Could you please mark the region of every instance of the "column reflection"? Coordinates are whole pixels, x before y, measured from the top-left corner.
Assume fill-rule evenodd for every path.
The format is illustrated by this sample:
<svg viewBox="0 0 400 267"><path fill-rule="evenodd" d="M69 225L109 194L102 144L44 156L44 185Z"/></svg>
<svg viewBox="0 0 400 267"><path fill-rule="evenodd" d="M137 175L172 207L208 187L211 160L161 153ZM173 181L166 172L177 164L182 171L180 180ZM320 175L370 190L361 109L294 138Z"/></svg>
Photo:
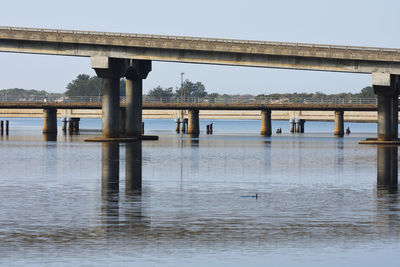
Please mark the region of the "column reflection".
<svg viewBox="0 0 400 267"><path fill-rule="evenodd" d="M118 227L119 219L119 143L102 143L102 198L103 202L102 209L103 224L105 225L107 234L114 232L115 228Z"/></svg>
<svg viewBox="0 0 400 267"><path fill-rule="evenodd" d="M190 147L190 173L198 173L199 169L199 150L200 142L199 135L197 134L188 134L187 137L187 145L191 146Z"/></svg>
<svg viewBox="0 0 400 267"><path fill-rule="evenodd" d="M344 139L342 138L337 138L335 139L336 147L336 155L334 158L334 169L335 173L339 174L343 174L344 172Z"/></svg>
<svg viewBox="0 0 400 267"><path fill-rule="evenodd" d="M107 237L116 236L122 237L127 236L135 238L145 234L137 229L146 227L146 220L143 220L142 209L142 145L141 141L131 142L126 144L125 186L125 197L119 195L119 179L120 151L118 143L102 143L102 223Z"/></svg>
<svg viewBox="0 0 400 267"><path fill-rule="evenodd" d="M398 147L394 146L378 145L377 148L377 182L378 188L381 187L385 188L392 187L397 188L398 184Z"/></svg>
<svg viewBox="0 0 400 267"><path fill-rule="evenodd" d="M132 192L140 192L142 188L142 140L132 142L126 144L126 158L125 189L127 193Z"/></svg>

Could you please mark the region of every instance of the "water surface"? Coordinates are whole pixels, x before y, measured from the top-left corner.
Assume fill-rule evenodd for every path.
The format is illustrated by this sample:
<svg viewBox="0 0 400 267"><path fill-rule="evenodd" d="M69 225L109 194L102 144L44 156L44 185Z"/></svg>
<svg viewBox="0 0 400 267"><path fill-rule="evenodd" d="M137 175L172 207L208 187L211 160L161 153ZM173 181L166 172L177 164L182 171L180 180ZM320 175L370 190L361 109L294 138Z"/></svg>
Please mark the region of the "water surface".
<svg viewBox="0 0 400 267"><path fill-rule="evenodd" d="M65 136L59 133L56 141L45 141L41 133L41 120L12 119L10 136L0 139L0 265L60 266L93 265L99 266L212 265L254 266L258 265L301 266L374 266L378 265L395 266L400 258L400 213L399 194L394 188L377 187L377 146L358 145L358 140L376 136L376 124L349 124L354 133L341 139L332 137L333 123L306 122L306 134L294 135L287 133L288 122L273 121L273 129L281 127L285 133L267 138L258 136L259 121L214 121L215 134L190 137L173 133L174 126L172 120L146 120L146 133L160 135L160 141L142 142L142 192L127 190L126 166L139 161L140 149L133 147L134 154L127 154L126 144L106 146L98 143L84 143L83 138L99 134L99 120L82 120L81 128L86 129L76 136ZM105 181L104 165L119 167L118 187ZM201 128L205 129L204 125L212 121L203 121ZM127 162L127 155L133 156Z"/></svg>

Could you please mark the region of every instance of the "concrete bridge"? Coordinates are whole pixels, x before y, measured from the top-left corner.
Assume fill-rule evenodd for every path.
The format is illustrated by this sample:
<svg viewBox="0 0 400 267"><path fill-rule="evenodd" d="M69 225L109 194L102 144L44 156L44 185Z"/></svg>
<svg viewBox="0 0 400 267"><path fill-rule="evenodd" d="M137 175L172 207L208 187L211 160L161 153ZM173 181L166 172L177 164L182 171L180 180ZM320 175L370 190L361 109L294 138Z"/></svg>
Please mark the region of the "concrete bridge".
<svg viewBox="0 0 400 267"><path fill-rule="evenodd" d="M228 98L156 98L145 96L143 99L143 110L154 110L159 113L152 112L165 117L160 111L165 110L169 112L173 111L174 116L168 118L175 118L179 116L178 111L183 110L188 111L189 127L189 134L199 133L199 127L200 111L214 111L207 116L219 116L215 111L225 111L233 118L238 115L236 111L240 111L243 117L243 111L251 112L244 115L248 118L261 119L262 123L261 131L262 135L271 135L271 130L272 110L276 119L289 119L293 117L300 119L305 119L304 113L300 114L303 111L308 111L315 112L308 115L307 119L318 120L332 120L329 111L334 111L335 131L336 135L343 136L344 132L344 111L348 114L347 121L376 122L376 114L370 114L371 112L376 113L377 109L377 99L373 98L354 98L320 99L306 98L300 99L278 98L273 98L253 99L236 97ZM86 112L83 110L98 110L102 108L101 98L98 96L78 96L76 97L51 98L49 97L31 97L26 99L0 98L0 109L7 109L11 111L7 112L0 112L1 117L15 116L16 117L36 117L43 116L43 110L45 110L44 115L48 114L48 109L56 110L57 116L82 117L88 116L101 118L101 113ZM126 101L125 97L120 97L120 118L124 117L126 113ZM125 128L123 119L120 122L120 133ZM290 114L278 113L280 111L292 111L292 117ZM52 126L48 123L45 123L44 128ZM24 110L36 110L36 112L28 111ZM325 111L325 115L320 113ZM74 109L74 115L71 113ZM361 114L353 115L360 112Z"/></svg>
<svg viewBox="0 0 400 267"><path fill-rule="evenodd" d="M288 43L186 37L113 33L43 29L0 27L0 52L9 52L90 57L92 67L102 79L102 105L103 117L102 134L104 138L114 138L119 136L119 79L126 76L126 118L124 119L128 136L141 136L142 104L142 80L146 78L151 69L151 60L178 62L227 65L329 71L372 74L373 91L378 95L378 141L398 141L398 96L400 89L400 50L384 48ZM56 116L55 109L48 106L45 110L45 120L51 125L55 124ZM271 108L266 107L262 111L262 124L270 121ZM196 110L192 109L190 116L196 116ZM338 119L343 111L338 110ZM48 129L54 132L54 126Z"/></svg>

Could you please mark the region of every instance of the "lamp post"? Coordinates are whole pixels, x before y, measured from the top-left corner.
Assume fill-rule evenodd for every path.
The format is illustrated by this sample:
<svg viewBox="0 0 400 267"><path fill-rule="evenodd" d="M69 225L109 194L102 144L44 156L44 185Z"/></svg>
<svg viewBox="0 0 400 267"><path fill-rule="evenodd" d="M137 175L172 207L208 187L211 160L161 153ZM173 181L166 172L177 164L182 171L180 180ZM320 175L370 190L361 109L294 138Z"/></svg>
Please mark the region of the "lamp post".
<svg viewBox="0 0 400 267"><path fill-rule="evenodd" d="M186 73L182 72L180 73L181 77L181 90L180 94L181 102L181 104L184 96L183 89L183 75ZM180 116L183 120L184 115L183 117L184 112L183 114L183 108L181 111L181 116Z"/></svg>

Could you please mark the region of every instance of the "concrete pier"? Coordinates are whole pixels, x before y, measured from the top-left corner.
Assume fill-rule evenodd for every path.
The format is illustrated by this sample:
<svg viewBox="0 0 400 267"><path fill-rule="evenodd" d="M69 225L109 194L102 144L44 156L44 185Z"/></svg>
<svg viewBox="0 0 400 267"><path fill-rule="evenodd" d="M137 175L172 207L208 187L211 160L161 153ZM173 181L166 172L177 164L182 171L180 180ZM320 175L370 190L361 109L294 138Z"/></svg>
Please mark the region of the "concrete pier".
<svg viewBox="0 0 400 267"><path fill-rule="evenodd" d="M138 141L130 143L126 143L126 158L125 179L125 188L126 192L140 191L142 187L142 141L138 139Z"/></svg>
<svg viewBox="0 0 400 267"><path fill-rule="evenodd" d="M187 127L186 122L187 122L186 120L188 119L184 118L180 118L180 132L182 133L186 133L186 125Z"/></svg>
<svg viewBox="0 0 400 267"><path fill-rule="evenodd" d="M67 130L69 134L72 134L73 132L74 127L73 123L73 119L70 117L68 117L67 120Z"/></svg>
<svg viewBox="0 0 400 267"><path fill-rule="evenodd" d="M295 126L296 128L295 123L295 119L293 118L289 120L290 126L290 131L289 129L290 133L294 133L295 131Z"/></svg>
<svg viewBox="0 0 400 267"><path fill-rule="evenodd" d="M66 117L62 117L61 120L62 124L62 128L61 126L63 132L66 132L67 128L67 118Z"/></svg>
<svg viewBox="0 0 400 267"><path fill-rule="evenodd" d="M50 109L43 109L43 133L57 133L57 109L53 108L48 108Z"/></svg>
<svg viewBox="0 0 400 267"><path fill-rule="evenodd" d="M120 129L118 130L121 132L119 133L124 135L126 132L126 108L121 107L120 110L119 117Z"/></svg>
<svg viewBox="0 0 400 267"><path fill-rule="evenodd" d="M180 133L180 118L176 118L175 121L176 126L175 129L176 133Z"/></svg>
<svg viewBox="0 0 400 267"><path fill-rule="evenodd" d="M295 119L295 131L296 133L300 133L300 127L301 123L299 122L302 120L298 119Z"/></svg>
<svg viewBox="0 0 400 267"><path fill-rule="evenodd" d="M334 124L334 135L337 137L343 137L344 135L344 111L342 110L337 110L335 111Z"/></svg>
<svg viewBox="0 0 400 267"><path fill-rule="evenodd" d="M188 129L187 133L190 134L198 134L200 133L199 118L199 110L198 110L193 109L188 111Z"/></svg>
<svg viewBox="0 0 400 267"><path fill-rule="evenodd" d="M378 145L377 148L377 186L393 186L398 187L398 147L394 146Z"/></svg>
<svg viewBox="0 0 400 267"><path fill-rule="evenodd" d="M392 75L384 73L380 73L378 74L372 74L374 92L378 97L378 130L377 141L389 141L398 139L398 97L400 89L399 87L400 79L400 75Z"/></svg>
<svg viewBox="0 0 400 267"><path fill-rule="evenodd" d="M47 141L53 141L53 142L57 141L57 133L43 133L43 141L49 142Z"/></svg>
<svg viewBox="0 0 400 267"><path fill-rule="evenodd" d="M127 65L126 64L126 60L122 59L117 59L105 57L91 57L92 68L95 70L98 77L102 78L102 138L115 138L119 137L119 116L120 98L119 100L120 92L120 79L125 73Z"/></svg>
<svg viewBox="0 0 400 267"><path fill-rule="evenodd" d="M120 78L103 78L102 81L102 138L112 138L119 137L119 108L120 104L119 95L119 88Z"/></svg>
<svg viewBox="0 0 400 267"><path fill-rule="evenodd" d="M127 78L126 83L126 136L141 136L142 110L142 79L136 78L130 77L132 78Z"/></svg>
<svg viewBox="0 0 400 267"><path fill-rule="evenodd" d="M151 61L141 60L129 60L129 65L127 71L125 75L126 79L126 135L132 137L142 136L142 103L143 79L147 78L148 74L151 70Z"/></svg>
<svg viewBox="0 0 400 267"><path fill-rule="evenodd" d="M377 117L378 121L378 133L376 139L370 139L359 141L360 144L387 144L400 145L400 141L398 138L398 98L400 91L400 75L395 75L387 73L372 73L372 80L374 92L378 97Z"/></svg>
<svg viewBox="0 0 400 267"><path fill-rule="evenodd" d="M261 133L259 133L263 136L271 136L272 132L271 115L271 111L270 109L266 109L261 111Z"/></svg>
<svg viewBox="0 0 400 267"><path fill-rule="evenodd" d="M300 122L300 133L304 133L305 129L305 124L306 120L305 119L301 119Z"/></svg>
<svg viewBox="0 0 400 267"><path fill-rule="evenodd" d="M379 141L396 140L398 137L398 125L397 121L398 117L398 95L391 96L393 95L388 95L378 94L378 133L377 140Z"/></svg>

